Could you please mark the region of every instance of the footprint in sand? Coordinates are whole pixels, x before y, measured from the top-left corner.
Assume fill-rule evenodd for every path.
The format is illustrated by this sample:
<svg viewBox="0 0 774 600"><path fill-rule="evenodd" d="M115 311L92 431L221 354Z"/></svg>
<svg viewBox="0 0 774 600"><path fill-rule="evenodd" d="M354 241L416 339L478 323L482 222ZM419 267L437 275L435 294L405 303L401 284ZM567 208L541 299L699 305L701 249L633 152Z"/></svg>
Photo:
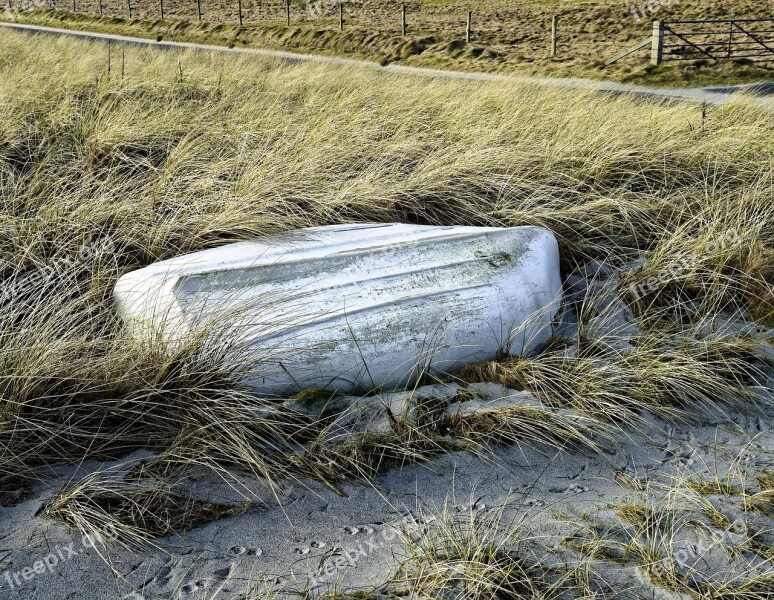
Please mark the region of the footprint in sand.
<svg viewBox="0 0 774 600"><path fill-rule="evenodd" d="M230 567L226 567L224 568L215 570L213 574L216 581L221 582L226 581L230 575L232 568Z"/></svg>
<svg viewBox="0 0 774 600"><path fill-rule="evenodd" d="M319 549L323 548L327 545L326 542L319 541L315 541L310 543L311 548Z"/></svg>
<svg viewBox="0 0 774 600"><path fill-rule="evenodd" d="M577 485L570 486L566 491L570 493L577 494L584 493L589 491L589 487L582 486L575 484Z"/></svg>
<svg viewBox="0 0 774 600"><path fill-rule="evenodd" d="M198 581L193 583L187 584L181 588L179 596L180 600L187 600L190 598L199 597L195 593L205 589L206 585L206 581Z"/></svg>
<svg viewBox="0 0 774 600"><path fill-rule="evenodd" d="M303 548L295 548L294 551L295 554L304 555L306 555L310 553L310 549L305 547Z"/></svg>
<svg viewBox="0 0 774 600"><path fill-rule="evenodd" d="M241 546L233 546L229 549L229 553L235 556L262 556L263 552L261 548L249 548Z"/></svg>
<svg viewBox="0 0 774 600"><path fill-rule="evenodd" d="M172 568L168 566L164 566L152 577L144 582L142 587L144 588L154 584L162 588L166 586L169 582L171 578L172 574Z"/></svg>
<svg viewBox="0 0 774 600"><path fill-rule="evenodd" d="M552 488L549 490L551 493L562 494L578 494L588 492L589 488L584 486L580 486L575 484L567 488Z"/></svg>
<svg viewBox="0 0 774 600"><path fill-rule="evenodd" d="M366 534L371 534L374 532L374 528L369 526L358 526L354 527L348 526L344 528L345 533L349 535Z"/></svg>
<svg viewBox="0 0 774 600"><path fill-rule="evenodd" d="M485 510L487 506L484 502L476 501L475 503L468 505L463 505L461 504L454 507L457 512L480 511Z"/></svg>

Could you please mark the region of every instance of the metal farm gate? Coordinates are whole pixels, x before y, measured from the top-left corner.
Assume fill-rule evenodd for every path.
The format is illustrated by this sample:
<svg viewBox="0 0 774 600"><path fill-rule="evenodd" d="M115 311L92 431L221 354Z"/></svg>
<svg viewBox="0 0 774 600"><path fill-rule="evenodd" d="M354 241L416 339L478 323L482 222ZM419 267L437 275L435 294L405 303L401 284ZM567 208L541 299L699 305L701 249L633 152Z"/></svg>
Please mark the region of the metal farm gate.
<svg viewBox="0 0 774 600"><path fill-rule="evenodd" d="M709 60L714 61L744 59L763 62L774 61L774 18L768 19L693 20L656 21L653 25L651 63L656 65L672 61Z"/></svg>

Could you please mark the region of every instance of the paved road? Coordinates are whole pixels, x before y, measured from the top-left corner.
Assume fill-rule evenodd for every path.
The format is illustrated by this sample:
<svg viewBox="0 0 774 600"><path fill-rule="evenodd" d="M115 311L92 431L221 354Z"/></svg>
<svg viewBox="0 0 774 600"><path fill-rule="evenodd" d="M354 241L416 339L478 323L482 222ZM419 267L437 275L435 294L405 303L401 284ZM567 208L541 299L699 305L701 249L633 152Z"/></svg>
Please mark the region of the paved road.
<svg viewBox="0 0 774 600"><path fill-rule="evenodd" d="M525 82L564 89L594 90L614 94L631 94L659 100L677 100L718 105L728 101L733 95L742 92L756 94L758 104L774 109L774 81L749 85L705 87L701 88L663 88L577 78L543 78L473 72L437 70L392 64L384 66L372 61L253 48L231 48L223 46L140 38L87 31L55 28L24 24L0 22L0 28L60 36L67 36L100 41L110 41L125 44L136 44L167 49L190 49L252 55L295 62L311 61L373 69L381 72L450 79L460 79L484 81L508 80Z"/></svg>

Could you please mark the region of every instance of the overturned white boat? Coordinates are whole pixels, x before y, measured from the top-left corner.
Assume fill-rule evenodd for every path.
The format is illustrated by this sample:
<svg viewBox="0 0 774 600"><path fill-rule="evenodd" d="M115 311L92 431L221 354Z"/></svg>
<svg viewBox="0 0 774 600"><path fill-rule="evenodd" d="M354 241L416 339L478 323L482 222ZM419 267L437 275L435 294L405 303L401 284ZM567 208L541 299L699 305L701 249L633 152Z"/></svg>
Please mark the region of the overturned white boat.
<svg viewBox="0 0 774 600"><path fill-rule="evenodd" d="M393 389L411 385L422 373L445 374L472 362L491 359L502 353L522 354L547 341L561 291L557 240L548 230L535 227L503 228L437 227L390 224L365 224L309 228L252 242L236 243L160 262L122 276L113 292L119 315L139 336L160 335L171 346L203 333L222 342L234 364L258 394L285 396L313 387L348 392L377 388Z"/></svg>

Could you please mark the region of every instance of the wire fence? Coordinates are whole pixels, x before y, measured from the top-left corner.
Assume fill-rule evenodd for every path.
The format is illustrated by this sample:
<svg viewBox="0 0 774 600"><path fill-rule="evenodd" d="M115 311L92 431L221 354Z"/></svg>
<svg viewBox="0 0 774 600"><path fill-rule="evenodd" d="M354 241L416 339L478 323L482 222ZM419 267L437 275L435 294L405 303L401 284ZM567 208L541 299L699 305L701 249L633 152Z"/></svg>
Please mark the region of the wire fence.
<svg viewBox="0 0 774 600"><path fill-rule="evenodd" d="M394 23L399 32L404 24L409 32L425 29L425 25L432 27L436 22L457 23L464 34L473 31L474 12L468 9L442 5L434 6L432 13L423 12L420 3L409 2L402 4L365 4L349 0L182 0L6 0L6 7L24 10L35 8L57 9L87 14L147 20L166 19L172 21L204 21L212 23L248 23L271 22L290 24L328 23L342 28L352 20L360 22ZM478 28L493 28L490 23L478 22ZM422 23L418 20L422 12Z"/></svg>
<svg viewBox="0 0 774 600"><path fill-rule="evenodd" d="M570 40L581 40L586 33L583 23L576 18L554 16L544 20L528 19L515 28L464 7L442 3L434 4L431 11L416 1L401 3L365 3L354 0L6 0L9 9L51 8L86 14L151 21L225 23L240 24L274 23L289 27L307 24L318 28L343 30L352 26L367 27L378 24L379 33L392 32L403 35L434 35L438 32L453 30L468 43L476 41L529 45L532 51L544 45L551 59L574 55ZM604 61L607 66L651 46L651 63L659 65L665 62L707 60L717 61L732 59L774 63L774 18L742 18L722 20L667 20L654 22L652 36ZM609 37L608 42L614 46L615 40Z"/></svg>

